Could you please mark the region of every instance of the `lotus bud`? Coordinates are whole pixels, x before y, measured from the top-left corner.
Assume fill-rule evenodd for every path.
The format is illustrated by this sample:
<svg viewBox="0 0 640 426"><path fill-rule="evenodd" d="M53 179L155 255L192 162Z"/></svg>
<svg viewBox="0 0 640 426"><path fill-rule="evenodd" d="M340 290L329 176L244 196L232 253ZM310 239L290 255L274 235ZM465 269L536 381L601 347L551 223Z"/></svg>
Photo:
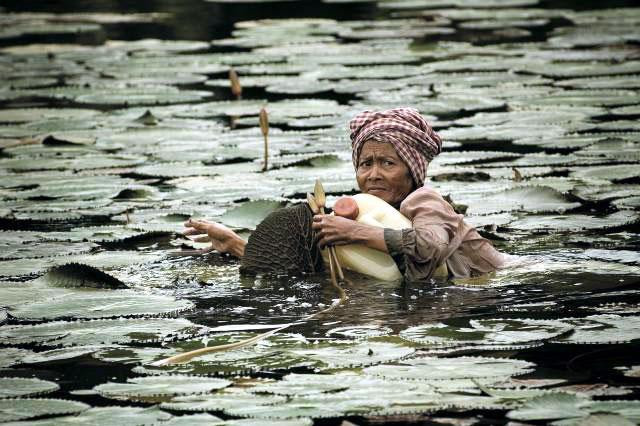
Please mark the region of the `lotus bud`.
<svg viewBox="0 0 640 426"><path fill-rule="evenodd" d="M268 132L269 128L268 121L268 115L266 110L263 106L260 111L259 116L259 122L260 126L264 139L264 162L262 171L267 171L268 167Z"/></svg>
<svg viewBox="0 0 640 426"><path fill-rule="evenodd" d="M259 118L259 122L262 133L265 137L268 135L269 129L268 114L265 108L264 107L260 109Z"/></svg>
<svg viewBox="0 0 640 426"><path fill-rule="evenodd" d="M238 75L234 69L230 69L229 72L229 78L231 87L231 91L234 96L239 100L242 98L242 87L239 81Z"/></svg>

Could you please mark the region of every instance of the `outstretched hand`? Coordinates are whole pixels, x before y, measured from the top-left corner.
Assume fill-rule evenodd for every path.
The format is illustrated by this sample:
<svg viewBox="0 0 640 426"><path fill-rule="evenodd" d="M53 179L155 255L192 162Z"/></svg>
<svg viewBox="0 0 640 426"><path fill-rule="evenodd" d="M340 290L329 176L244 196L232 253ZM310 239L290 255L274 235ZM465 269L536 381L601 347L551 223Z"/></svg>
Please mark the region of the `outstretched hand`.
<svg viewBox="0 0 640 426"><path fill-rule="evenodd" d="M224 225L214 222L203 220L189 219L183 224L187 229L182 233L187 236L195 236L190 239L196 242L211 242L210 246L198 251L202 254L215 250L221 253L228 253L241 258L244 254L246 242L233 231Z"/></svg>

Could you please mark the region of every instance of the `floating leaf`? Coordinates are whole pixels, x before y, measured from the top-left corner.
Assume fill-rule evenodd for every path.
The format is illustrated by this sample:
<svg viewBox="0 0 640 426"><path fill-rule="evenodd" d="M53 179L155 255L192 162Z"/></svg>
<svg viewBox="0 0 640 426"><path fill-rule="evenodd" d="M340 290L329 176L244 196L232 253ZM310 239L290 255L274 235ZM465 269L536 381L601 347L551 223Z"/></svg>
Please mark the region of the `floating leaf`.
<svg viewBox="0 0 640 426"><path fill-rule="evenodd" d="M10 310L12 316L22 319L43 319L72 318L83 319L125 317L142 317L165 316L193 308L193 303L185 300L178 301L171 297L167 296L141 294L130 290L115 290L113 291L81 291L74 294L67 294L61 297L16 306Z"/></svg>
<svg viewBox="0 0 640 426"><path fill-rule="evenodd" d="M271 406L285 402L286 398L281 396L269 395L252 394L244 392L220 392L211 394L174 397L170 401L161 403L161 408L178 411L200 412L209 411L220 411L232 408L241 407L267 405Z"/></svg>
<svg viewBox="0 0 640 426"><path fill-rule="evenodd" d="M563 335L572 330L572 325L558 321L553 321L522 319L510 319L494 320L489 319L485 320L471 320L468 327L456 327L440 323L427 324L408 328L400 332L399 336L412 342L427 345L466 345L470 344L489 345L510 345L544 341Z"/></svg>
<svg viewBox="0 0 640 426"><path fill-rule="evenodd" d="M31 396L53 392L60 388L56 383L35 378L22 378L0 377L0 398L10 398Z"/></svg>
<svg viewBox="0 0 640 426"><path fill-rule="evenodd" d="M228 387L232 382L223 379L209 378L201 378L190 376L185 376L173 375L171 376L156 376L133 378L128 379L126 383L117 383L111 382L95 386L94 389L101 395L108 398L121 399L143 400L147 398L158 398L182 395L187 395L202 394Z"/></svg>
<svg viewBox="0 0 640 426"><path fill-rule="evenodd" d="M0 368L9 367L13 365L20 364L25 357L35 353L29 350L7 347L3 347L5 348L0 348Z"/></svg>
<svg viewBox="0 0 640 426"><path fill-rule="evenodd" d="M132 319L98 320L67 322L61 321L25 326L18 325L4 326L0 327L0 343L8 344L33 343L44 346L70 346L121 343L143 342L155 342L183 336L192 336L204 333L209 329L203 326L196 325L185 319L168 319Z"/></svg>
<svg viewBox="0 0 640 426"><path fill-rule="evenodd" d="M507 418L518 420L545 420L560 419L576 417L582 417L588 414L588 411L584 409L588 402L587 398L565 393L553 393L551 394L539 396L525 402L523 406L517 409L507 412Z"/></svg>
<svg viewBox="0 0 640 426"><path fill-rule="evenodd" d="M148 408L132 407L94 407L73 416L65 416L26 422L21 422L25 425L40 426L70 426L80 424L89 424L97 426L109 426L115 423L120 424L130 423L134 418L136 423L143 424L152 424L168 422L173 416L157 408L157 406L153 406Z"/></svg>
<svg viewBox="0 0 640 426"><path fill-rule="evenodd" d="M580 214L555 215L539 216L528 216L510 223L508 227L512 229L527 230L552 230L562 232L568 232L586 230L610 229L632 224L638 221L640 217L635 211L620 211L603 217L598 217Z"/></svg>
<svg viewBox="0 0 640 426"><path fill-rule="evenodd" d="M80 413L91 407L81 402L58 399L35 399L19 398L17 399L0 399L0 422L4 422L20 420L47 415L49 416L58 415Z"/></svg>
<svg viewBox="0 0 640 426"><path fill-rule="evenodd" d="M220 221L229 226L236 228L253 229L267 216L272 212L283 207L283 203L278 201L260 200L255 201L250 201L228 210L220 217Z"/></svg>
<svg viewBox="0 0 640 426"><path fill-rule="evenodd" d="M479 378L507 377L514 375L524 374L532 370L534 364L521 360L476 357L440 358L424 357L405 360L401 365L380 365L364 368L363 373L392 380L445 380Z"/></svg>
<svg viewBox="0 0 640 426"><path fill-rule="evenodd" d="M608 344L628 342L633 340L640 339L640 317L634 316L628 316L622 317L618 315L609 314L587 316L586 318L566 321L574 325L574 333L556 341L560 343L587 344Z"/></svg>
<svg viewBox="0 0 640 426"><path fill-rule="evenodd" d="M540 186L529 186L515 188L500 192L489 194L483 194L478 200L461 197L459 201L470 206L467 211L468 215L496 213L514 211L525 211L534 213L553 212L562 212L573 209L580 206L579 203L567 201L565 197L557 191L548 187Z"/></svg>
<svg viewBox="0 0 640 426"><path fill-rule="evenodd" d="M383 336L390 334L393 330L389 327L376 325L365 325L361 326L350 326L334 328L326 332L326 336L330 336L334 335L356 339L367 339L367 338Z"/></svg>

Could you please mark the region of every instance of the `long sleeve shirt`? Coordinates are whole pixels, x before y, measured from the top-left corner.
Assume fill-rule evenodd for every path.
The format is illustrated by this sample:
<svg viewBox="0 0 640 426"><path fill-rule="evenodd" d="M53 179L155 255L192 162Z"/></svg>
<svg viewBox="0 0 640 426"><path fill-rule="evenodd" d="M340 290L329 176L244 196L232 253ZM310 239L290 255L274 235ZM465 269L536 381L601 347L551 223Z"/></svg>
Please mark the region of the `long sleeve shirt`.
<svg viewBox="0 0 640 426"><path fill-rule="evenodd" d="M384 233L385 242L389 253L394 259L407 281L422 281L429 280L441 264L446 264L450 278L465 278L477 276L496 270L505 263L505 256L493 247L489 241L479 235L475 228L464 221L463 215L456 213L448 202L433 188L424 186L411 193L400 205L400 212L412 221L412 228L397 230L385 228Z"/></svg>

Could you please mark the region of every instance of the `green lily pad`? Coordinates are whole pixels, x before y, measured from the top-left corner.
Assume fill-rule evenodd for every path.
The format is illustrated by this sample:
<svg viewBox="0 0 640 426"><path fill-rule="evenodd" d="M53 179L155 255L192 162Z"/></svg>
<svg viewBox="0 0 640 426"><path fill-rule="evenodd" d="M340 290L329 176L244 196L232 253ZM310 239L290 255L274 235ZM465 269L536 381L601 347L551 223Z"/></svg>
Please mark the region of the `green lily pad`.
<svg viewBox="0 0 640 426"><path fill-rule="evenodd" d="M640 78L638 75L630 75L626 76L611 76L601 77L579 78L563 80L554 83L555 86L563 87L567 87L579 89L636 89L640 88L640 83L637 82Z"/></svg>
<svg viewBox="0 0 640 426"><path fill-rule="evenodd" d="M0 377L0 399L5 398L23 397L49 393L57 390L60 388L56 383L35 378L22 378Z"/></svg>
<svg viewBox="0 0 640 426"><path fill-rule="evenodd" d="M364 325L362 326L349 326L334 328L327 331L326 335L330 336L334 335L344 337L355 339L364 339L388 335L394 331L390 328L385 326L373 325Z"/></svg>
<svg viewBox="0 0 640 426"><path fill-rule="evenodd" d="M640 323L640 317L634 316L622 316L611 314L603 314L589 316L585 318L566 321L574 326L574 333L561 339L556 340L557 343L576 344L608 344L629 342L633 340L640 339L640 334L638 327Z"/></svg>
<svg viewBox="0 0 640 426"><path fill-rule="evenodd" d="M636 178L640 176L640 169L637 165L629 164L623 164L621 165L616 165L595 167L583 168L577 169L571 173L571 176L584 179L599 179L612 181L614 182L632 178Z"/></svg>
<svg viewBox="0 0 640 426"><path fill-rule="evenodd" d="M50 320L60 318L90 319L120 317L140 317L169 316L193 308L193 303L185 300L179 300L166 296L138 294L137 292L129 290L114 290L112 291L80 291L73 294L68 294L56 299L50 299L42 301L29 303L12 308L10 312L12 316L22 319L45 319Z"/></svg>
<svg viewBox="0 0 640 426"><path fill-rule="evenodd" d="M152 424L169 422L172 416L154 406L146 408L136 407L117 407L94 407L75 415L56 417L55 418L21 422L23 425L38 426L49 426L87 424L99 426L104 426L113 425L114 423L123 424L130 422L134 419L141 424Z"/></svg>
<svg viewBox="0 0 640 426"><path fill-rule="evenodd" d="M73 263L69 263L51 267L38 281L44 283L52 287L73 288L75 287L86 288L121 289L128 288L124 283L108 274L88 265ZM65 294L65 297L69 295Z"/></svg>
<svg viewBox="0 0 640 426"><path fill-rule="evenodd" d="M71 346L138 342L138 343L162 341L181 336L191 336L206 333L207 327L196 325L185 319L164 319L109 319L68 322L60 321L28 326L17 325L0 327L0 342L7 344L34 343L43 346Z"/></svg>
<svg viewBox="0 0 640 426"><path fill-rule="evenodd" d="M468 205L467 215L476 215L514 211L525 211L534 213L553 212L562 212L573 209L580 206L579 203L567 201L565 197L557 191L548 187L538 186L531 187L519 187L491 194L484 194L478 199L468 199L461 197L458 201Z"/></svg>
<svg viewBox="0 0 640 426"><path fill-rule="evenodd" d="M0 111L0 122L9 123L24 123L39 120L64 119L76 119L80 118L87 119L98 116L100 112L96 110L75 108L15 108L13 109L4 109Z"/></svg>
<svg viewBox="0 0 640 426"><path fill-rule="evenodd" d="M148 398L159 398L183 395L191 395L208 393L229 386L232 382L223 379L173 375L174 376L156 376L133 378L128 379L126 383L120 383L110 382L95 386L94 389L101 395L108 398L131 400L144 400Z"/></svg>
<svg viewBox="0 0 640 426"><path fill-rule="evenodd" d="M29 350L9 347L5 347L0 349L0 368L8 367L22 363L22 360L27 356L35 353Z"/></svg>
<svg viewBox="0 0 640 426"><path fill-rule="evenodd" d="M616 200L613 203L613 205L620 209L631 209L640 210L640 196L634 196L632 197L628 197Z"/></svg>
<svg viewBox="0 0 640 426"><path fill-rule="evenodd" d="M280 404L286 401L285 397L274 395L268 395L252 394L242 391L235 392L222 392L200 395L181 396L172 398L170 401L161 403L160 407L171 410L180 411L196 412L213 411L219 411L239 407L267 405L272 406L276 404Z"/></svg>
<svg viewBox="0 0 640 426"><path fill-rule="evenodd" d="M106 155L87 155L81 157L70 159L50 159L44 158L40 159L34 158L7 159L0 161L0 168L5 168L10 170L23 171L50 170L80 170L121 167L131 167L142 163L144 159L140 157L132 156Z"/></svg>
<svg viewBox="0 0 640 426"><path fill-rule="evenodd" d="M461 327L456 327L440 323L434 323L411 327L400 332L399 336L412 342L425 345L467 345L471 344L488 345L511 345L545 341L566 334L572 330L572 326L559 321L505 319L503 320L469 320L469 326Z"/></svg>
<svg viewBox="0 0 640 426"><path fill-rule="evenodd" d="M605 230L632 224L639 220L638 214L632 211L620 211L609 215L601 217L580 214L553 215L551 216L528 216L510 223L508 227L513 229L528 230L553 230L557 232L568 232L586 230Z"/></svg>
<svg viewBox="0 0 640 426"><path fill-rule="evenodd" d="M272 212L283 207L283 203L278 201L260 200L250 201L228 210L219 218L222 223L235 228L253 229L266 217Z"/></svg>
<svg viewBox="0 0 640 426"><path fill-rule="evenodd" d="M585 408L589 400L583 397L571 394L561 393L553 393L551 394L538 396L526 401L522 407L512 410L507 413L507 418L518 420L545 420L560 419L585 416L589 413Z"/></svg>
<svg viewBox="0 0 640 426"><path fill-rule="evenodd" d="M46 365L51 364L64 363L72 359L84 357L97 351L104 348L101 346L79 346L75 347L69 347L65 348L48 350L39 352L34 352L25 356L21 359L21 363L28 364Z"/></svg>
<svg viewBox="0 0 640 426"><path fill-rule="evenodd" d="M378 365L366 368L362 371L366 374L390 380L441 380L502 377L506 378L513 375L520 375L530 372L535 364L521 360L478 357L437 358L428 357L407 359L398 365Z"/></svg>
<svg viewBox="0 0 640 426"><path fill-rule="evenodd" d="M4 422L20 420L47 415L49 416L80 413L90 408L87 404L75 401L56 399L36 399L21 398L17 399L0 399L0 421Z"/></svg>
<svg viewBox="0 0 640 426"><path fill-rule="evenodd" d="M299 349L293 349L289 351L296 355L306 357L318 361L322 364L324 369L348 368L368 366L401 359L411 355L415 350L407 346L403 346L395 344L382 342L361 342L363 343L325 346L326 345L308 345Z"/></svg>
<svg viewBox="0 0 640 426"><path fill-rule="evenodd" d="M225 409L224 412L229 415L236 416L263 419L293 419L301 417L320 418L331 418L343 416L345 413L320 402L310 403L292 401L279 404L276 406L267 406L263 405L238 407Z"/></svg>

